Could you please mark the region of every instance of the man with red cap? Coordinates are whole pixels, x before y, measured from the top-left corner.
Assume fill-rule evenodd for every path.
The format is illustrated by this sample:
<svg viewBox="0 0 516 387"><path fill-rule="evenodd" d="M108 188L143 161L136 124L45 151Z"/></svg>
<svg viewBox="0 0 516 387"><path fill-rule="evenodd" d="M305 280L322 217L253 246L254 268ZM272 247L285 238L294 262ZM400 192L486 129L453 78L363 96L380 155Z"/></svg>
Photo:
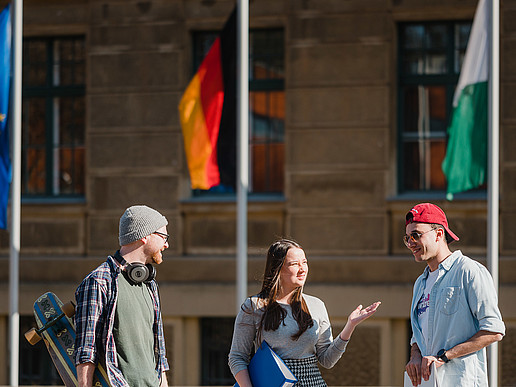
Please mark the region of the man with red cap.
<svg viewBox="0 0 516 387"><path fill-rule="evenodd" d="M413 207L406 215L406 234L403 238L406 246L411 250L416 262L425 262L427 266L422 274L415 282L410 314L412 331L410 359L406 366L406 370L414 386L420 385L422 379L429 380L432 363L435 363L437 371L436 376L440 387L488 386L485 347L502 339L505 333L505 327L498 306L497 295L491 275L483 265L463 255L460 250L450 251L449 244L460 239L449 228L446 216L442 209L432 203L422 203Z"/></svg>

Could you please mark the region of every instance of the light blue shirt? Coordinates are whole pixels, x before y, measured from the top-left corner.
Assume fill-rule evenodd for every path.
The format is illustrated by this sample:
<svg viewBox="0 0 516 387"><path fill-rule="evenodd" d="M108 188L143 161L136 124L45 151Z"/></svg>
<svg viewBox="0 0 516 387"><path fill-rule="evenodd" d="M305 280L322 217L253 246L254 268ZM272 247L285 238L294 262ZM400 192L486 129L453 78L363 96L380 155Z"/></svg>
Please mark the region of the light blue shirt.
<svg viewBox="0 0 516 387"><path fill-rule="evenodd" d="M428 337L423 337L417 314L417 305L424 291L429 271L428 266L416 281L414 287L411 309L411 323L413 334L410 345L416 342L423 356L435 356L440 349L449 349L458 344L466 341L481 330L505 334L505 327L498 306L497 295L491 275L483 265L463 255L458 249L439 265L439 277L432 289L430 295L428 330ZM487 375L486 353L485 348L460 358L453 359L436 370L440 387L473 387L488 386Z"/></svg>

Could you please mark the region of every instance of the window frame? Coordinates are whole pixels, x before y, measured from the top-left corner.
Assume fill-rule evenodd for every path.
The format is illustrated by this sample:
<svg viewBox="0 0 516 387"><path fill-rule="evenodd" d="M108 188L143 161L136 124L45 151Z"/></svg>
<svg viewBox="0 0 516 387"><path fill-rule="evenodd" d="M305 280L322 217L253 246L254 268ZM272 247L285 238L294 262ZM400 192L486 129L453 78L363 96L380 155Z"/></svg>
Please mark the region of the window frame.
<svg viewBox="0 0 516 387"><path fill-rule="evenodd" d="M397 152L396 169L397 173L396 188L396 194L397 198L416 197L431 197L437 199L446 198L446 189L421 189L415 190L407 188L405 179L404 156L404 146L407 140L416 139L428 140L434 138L444 139L447 145L448 136L447 132L453 113L453 97L460 73L461 62L457 63L455 57L457 49L464 53L466 46L456 46L455 39L455 28L460 25L469 24L471 29L472 20L459 19L457 20L415 21L400 22L397 26L398 49L397 54L397 109L396 138ZM446 33L448 37L448 45L444 51L447 61L446 74L407 74L404 70L404 55L410 50L405 50L403 33L406 28L412 26L422 26L426 28L443 24L446 28ZM406 107L404 103L404 89L411 86L443 86L446 90L446 128L444 132L431 133L427 136L420 136L416 133L404 132ZM455 198L486 198L486 189L481 188L454 195ZM426 47L414 49L425 54L432 51ZM455 72L456 64L459 70Z"/></svg>
<svg viewBox="0 0 516 387"><path fill-rule="evenodd" d="M44 41L46 51L45 84L37 85L29 85L25 75L29 71L31 64L24 54L23 66L24 76L22 88L22 105L33 98L44 98L45 112L44 126L45 130L45 142L43 146L45 153L45 193L34 193L22 192L22 202L65 202L69 203L84 202L86 194L86 172L83 174L84 180L80 185L85 188L83 193L66 193L60 192L54 195L55 174L60 172L61 163L55 165L54 156L56 149L61 151L63 143L56 139L53 127L57 117L54 112L54 99L59 98L79 97L83 99L83 107L84 115L83 128L84 132L82 146L73 145L73 150L82 148L84 153L83 166L86 171L86 76L86 39L84 35L66 35L62 36L33 36L24 38L24 44L33 41ZM84 82L70 85L54 84L54 47L56 41L81 41L84 49L81 62L84 72L81 77ZM22 161L23 166L22 177L27 180L29 170L26 160ZM28 139L22 135L22 157L24 157L28 144ZM25 111L22 122L24 132L27 124ZM75 77L76 64L72 69Z"/></svg>
<svg viewBox="0 0 516 387"><path fill-rule="evenodd" d="M192 46L192 76L194 75L204 58L198 54L203 52L203 45L206 50L212 45L205 42L214 41L221 32L217 30L197 30L191 32ZM277 91L285 93L285 73L282 78L252 79L252 72L250 69L249 78L249 97L254 92L273 92ZM223 201L230 200L236 197L236 192L221 192L216 190L208 190L190 189L191 195L186 201L211 200L217 201L221 200ZM283 200L285 189L285 176L282 182L284 182L282 192L254 192L250 189L247 197L259 200L278 199ZM281 32L283 39L283 70L285 70L285 27L260 28L249 29L249 36L250 46L252 44L252 34L257 32L264 31L275 33ZM250 118L249 125L250 136L249 143L250 150L252 146L252 123ZM249 66L252 66L252 51L250 47L249 56ZM252 170L252 156L250 152L249 157L249 169ZM206 40L202 42L201 36L205 36ZM251 187L252 174L249 177ZM251 111L249 108L249 116L251 119ZM282 136L285 138L285 131Z"/></svg>

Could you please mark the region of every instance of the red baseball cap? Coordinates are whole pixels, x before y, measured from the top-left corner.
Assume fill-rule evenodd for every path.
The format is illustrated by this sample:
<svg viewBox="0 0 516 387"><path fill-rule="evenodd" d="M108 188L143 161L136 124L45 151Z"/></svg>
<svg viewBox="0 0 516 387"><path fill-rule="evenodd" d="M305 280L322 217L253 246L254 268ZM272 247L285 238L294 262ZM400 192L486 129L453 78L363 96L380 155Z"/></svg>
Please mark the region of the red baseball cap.
<svg viewBox="0 0 516 387"><path fill-rule="evenodd" d="M406 217L406 226L410 223L424 223L437 224L442 225L446 232L446 238L448 243L459 240L459 238L449 229L447 219L445 214L443 210L439 207L431 203L423 203L415 205L407 214Z"/></svg>

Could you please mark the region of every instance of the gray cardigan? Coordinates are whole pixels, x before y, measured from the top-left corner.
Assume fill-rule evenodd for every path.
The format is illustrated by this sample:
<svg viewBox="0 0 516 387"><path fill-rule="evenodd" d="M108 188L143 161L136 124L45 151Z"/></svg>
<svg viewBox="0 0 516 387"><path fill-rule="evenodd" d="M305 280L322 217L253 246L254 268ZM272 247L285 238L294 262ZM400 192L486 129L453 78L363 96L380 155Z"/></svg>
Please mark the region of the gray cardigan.
<svg viewBox="0 0 516 387"><path fill-rule="evenodd" d="M347 343L338 336L333 340L331 326L325 305L321 300L315 297L303 294L304 299L314 322L314 326L306 330L298 340L293 340L292 335L298 332L298 324L293 317L290 305L282 304L287 313L284 323L275 331L262 331L261 336L282 359L303 359L315 355L322 366L326 368L332 368L345 351ZM237 316L235 322L232 342L228 363L233 376L248 367L252 352L254 355L254 345L260 320L263 313L263 301L254 296L247 298ZM244 311L252 311L250 314Z"/></svg>

